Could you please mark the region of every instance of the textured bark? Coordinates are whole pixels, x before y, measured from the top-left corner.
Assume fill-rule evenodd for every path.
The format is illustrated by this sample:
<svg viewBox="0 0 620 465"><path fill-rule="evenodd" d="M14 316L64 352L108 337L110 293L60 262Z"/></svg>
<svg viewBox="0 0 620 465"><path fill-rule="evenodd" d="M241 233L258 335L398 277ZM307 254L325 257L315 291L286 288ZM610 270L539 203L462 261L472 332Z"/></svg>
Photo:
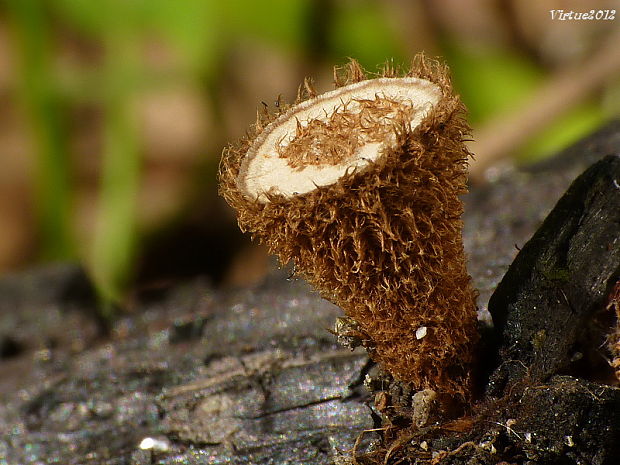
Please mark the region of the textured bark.
<svg viewBox="0 0 620 465"><path fill-rule="evenodd" d="M592 166L574 182L533 237L523 248L502 280L489 302L489 307L500 343L499 358L501 365L493 375L489 388L492 393L499 385L510 384L526 376L530 382L540 382L559 372L579 374L585 369L603 369L606 363L604 347L596 354L597 347L604 341L597 326L605 326L613 315L606 310L607 299L620 274L620 155L609 156Z"/></svg>
<svg viewBox="0 0 620 465"><path fill-rule="evenodd" d="M0 279L0 346L0 456L8 464L40 463L147 464L279 464L283 463L328 464L352 447L360 431L377 425L366 393L360 385L368 369L364 352L343 351L328 330L342 311L323 300L301 281L287 282L285 273L276 273L257 288L215 292L199 281L174 290L113 325L111 340L97 335L89 286L73 267L57 267ZM515 462L613 464L613 438L620 430L618 388L600 383L601 371L585 371L583 361L597 354L591 344L583 345L589 315L597 314L585 297L601 300L596 292L614 273L610 255L595 247L587 253L598 253L588 268L574 265L588 261L569 259L566 268L572 273L547 274L542 290L527 279L534 270L526 268L510 288L537 290L551 307L548 313L534 314L518 306L515 299L495 296L492 311L503 332L500 353L533 367L530 378L514 364L504 364L494 357L488 369L493 383L479 411L481 420L466 433L428 427L410 449L396 448L392 457L425 453L429 462L433 450L438 464L475 463L494 464L502 460L499 452L520 457ZM525 256L537 256L533 246L523 247L572 181L584 168L611 153L620 153L620 123L615 122L536 170L507 172L491 185L473 191L466 199L464 241L470 257L469 270L482 293L479 303L483 313L490 295L521 247ZM553 311L565 312L567 329L581 325L582 331L565 331L581 347L582 361L566 343L551 344L551 339L564 335L557 326L550 326L545 337L533 337L544 353L510 333L517 314L544 321L522 331L524 338L536 336ZM609 221L617 211L599 215L592 207L614 192L597 187L572 232L564 257L574 257L578 238L594 237L592 225L600 222L600 231L612 232ZM550 223L562 234L538 242L538 250L550 250L568 239L559 219ZM550 294L559 285L577 311L573 314L563 305L563 293ZM142 449L138 447L147 436L159 440L157 447ZM577 276L585 276L587 286L579 289ZM604 236L599 236L590 246L605 244ZM602 171L600 179L611 181L610 172ZM616 166L616 159L607 159L602 166Z"/></svg>

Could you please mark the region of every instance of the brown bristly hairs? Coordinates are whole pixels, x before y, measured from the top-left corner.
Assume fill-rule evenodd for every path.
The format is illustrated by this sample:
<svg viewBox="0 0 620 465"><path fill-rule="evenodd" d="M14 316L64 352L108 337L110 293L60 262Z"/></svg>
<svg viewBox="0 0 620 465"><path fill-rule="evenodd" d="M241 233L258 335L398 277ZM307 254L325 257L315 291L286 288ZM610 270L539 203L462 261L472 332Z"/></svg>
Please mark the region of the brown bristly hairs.
<svg viewBox="0 0 620 465"><path fill-rule="evenodd" d="M616 322L615 329L610 336L610 344L609 346L613 357L611 363L611 365L614 370L617 379L620 383L620 279L618 279L613 288L609 296L608 303L606 309L615 312Z"/></svg>
<svg viewBox="0 0 620 465"><path fill-rule="evenodd" d="M466 191L466 167L470 155L463 141L470 135L463 104L453 91L446 67L419 54L403 77L390 65L373 79L353 60L334 78L344 104L321 119L298 122L288 144L280 142L277 150L261 155L261 143L280 125L297 116L297 107L322 104L308 79L301 87L295 106L280 105L276 112L262 111L250 135L224 151L220 167L220 193L237 212L240 228L262 243L284 263L294 261L296 271L358 323L370 356L396 378L420 389L428 388L467 399L471 392L471 371L478 339L475 296L466 268L461 233L462 196ZM374 160L347 170L336 180L300 193L271 188L252 195L248 164L263 156L256 173L269 177L268 168L286 160L291 173L327 167L342 167L363 147L384 140ZM414 86L438 97L427 109L401 101L399 95L382 95L391 85ZM375 97L356 98L354 92L363 85L376 86ZM416 115L420 118L415 125L411 121Z"/></svg>

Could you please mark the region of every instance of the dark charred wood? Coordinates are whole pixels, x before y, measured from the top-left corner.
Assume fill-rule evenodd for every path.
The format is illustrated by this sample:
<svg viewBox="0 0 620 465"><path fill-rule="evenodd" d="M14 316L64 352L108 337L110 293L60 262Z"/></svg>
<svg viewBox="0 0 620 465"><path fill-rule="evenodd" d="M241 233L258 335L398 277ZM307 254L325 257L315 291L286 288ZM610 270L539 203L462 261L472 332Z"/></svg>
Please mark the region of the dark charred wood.
<svg viewBox="0 0 620 465"><path fill-rule="evenodd" d="M90 288L75 267L52 267L3 278L0 283L0 463L127 464L316 464L345 463L361 432L380 426L380 418L362 384L370 370L365 352L344 350L329 331L342 311L323 300L301 281L288 282L286 272L274 272L262 285L247 289L214 291L200 279L138 306L135 313L116 321L108 336L100 334L90 298ZM414 431L389 432L394 443L367 447L379 433L365 433L357 449L360 464L376 459L394 445L387 463L431 463L442 465L512 463L613 465L620 454L620 390L611 383L602 340L615 322L601 309L606 290L618 273L619 195L618 157L604 158L576 181L530 242L524 246L577 175L606 155L620 152L620 122L615 122L536 169L507 172L489 185L473 190L466 200L464 241L470 258L469 269L481 294L479 305L484 319L490 294L496 291L490 305L498 336L483 355L489 360L487 396L471 408L470 416L445 425L430 424ZM501 280L518 251L515 245L522 249L512 268Z"/></svg>
<svg viewBox="0 0 620 465"><path fill-rule="evenodd" d="M604 327L606 298L620 274L620 156L613 155L597 162L574 182L529 242L525 244L490 299L489 308L500 342L498 368L492 376L487 392L492 395L525 378L532 383L544 382L549 376L560 373L604 377L600 371L607 365L611 377L611 370L606 362L608 358L598 326ZM597 368L597 373L583 373L584 368Z"/></svg>

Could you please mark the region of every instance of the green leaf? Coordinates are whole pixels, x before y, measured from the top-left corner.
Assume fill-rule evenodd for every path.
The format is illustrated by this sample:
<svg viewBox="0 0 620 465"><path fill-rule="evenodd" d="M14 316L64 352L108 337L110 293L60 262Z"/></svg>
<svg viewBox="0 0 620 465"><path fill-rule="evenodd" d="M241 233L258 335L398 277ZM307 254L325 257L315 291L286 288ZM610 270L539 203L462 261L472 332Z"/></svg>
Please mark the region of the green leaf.
<svg viewBox="0 0 620 465"><path fill-rule="evenodd" d="M35 150L36 170L33 178L42 256L46 259L58 260L72 258L76 252L70 222L71 210L73 199L71 181L71 166L68 153L68 145L66 121L67 113L66 103L58 93L57 78L53 65L54 44L48 10L37 0L10 0L8 4L8 20L15 38L15 51L19 61L19 95L30 121Z"/></svg>
<svg viewBox="0 0 620 465"><path fill-rule="evenodd" d="M196 72L214 72L223 49L226 38L226 23L224 15L224 3L217 0L184 0L180 2L176 0L151 0L148 18L148 24L154 34L160 35L177 49L191 71Z"/></svg>
<svg viewBox="0 0 620 465"><path fill-rule="evenodd" d="M397 64L405 62L406 53L402 44L397 37L395 31L391 28L379 3L366 1L356 2L337 2L331 27L330 45L332 53L339 59L349 57L357 59L366 69L375 70L376 66L394 58Z"/></svg>
<svg viewBox="0 0 620 465"><path fill-rule="evenodd" d="M249 1L231 0L233 1L222 2L225 20L228 30L229 40L235 40L237 36L254 37L278 46L287 48L292 51L301 49L305 46L306 36L306 24L307 14L313 0L275 0Z"/></svg>
<svg viewBox="0 0 620 465"><path fill-rule="evenodd" d="M587 102L574 108L566 114L551 122L549 126L529 141L522 150L520 150L517 156L519 161L525 163L533 162L544 158L555 153L582 138L602 125L605 120L605 113L599 104L592 102Z"/></svg>
<svg viewBox="0 0 620 465"><path fill-rule="evenodd" d="M474 123L484 122L503 112L518 107L522 99L528 96L542 81L544 77L543 71L525 57L515 52L501 48L490 46L478 49L469 49L453 41L447 40L444 45L446 59L451 68L454 84L468 109L470 121Z"/></svg>

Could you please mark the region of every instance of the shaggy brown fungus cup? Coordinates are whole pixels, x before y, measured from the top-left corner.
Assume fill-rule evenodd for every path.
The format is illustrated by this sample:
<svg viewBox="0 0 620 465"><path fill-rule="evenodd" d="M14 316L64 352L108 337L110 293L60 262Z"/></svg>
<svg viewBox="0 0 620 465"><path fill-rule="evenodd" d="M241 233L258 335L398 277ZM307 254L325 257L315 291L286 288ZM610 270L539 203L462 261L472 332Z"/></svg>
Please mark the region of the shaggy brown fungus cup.
<svg viewBox="0 0 620 465"><path fill-rule="evenodd" d="M380 77L369 80L356 62L349 63L347 74L334 91L318 96L307 85L307 97L273 115L266 115L256 124L255 135L224 151L220 169L221 193L238 214L239 226L263 243L285 263L293 259L297 272L357 322L364 344L372 358L395 377L420 389L428 388L447 394L467 396L470 391L470 370L477 338L475 295L467 273L461 235L462 204L458 195L465 193L468 152L462 139L469 133L462 104L452 90L445 68L419 56L408 75L396 78L389 68Z"/></svg>

